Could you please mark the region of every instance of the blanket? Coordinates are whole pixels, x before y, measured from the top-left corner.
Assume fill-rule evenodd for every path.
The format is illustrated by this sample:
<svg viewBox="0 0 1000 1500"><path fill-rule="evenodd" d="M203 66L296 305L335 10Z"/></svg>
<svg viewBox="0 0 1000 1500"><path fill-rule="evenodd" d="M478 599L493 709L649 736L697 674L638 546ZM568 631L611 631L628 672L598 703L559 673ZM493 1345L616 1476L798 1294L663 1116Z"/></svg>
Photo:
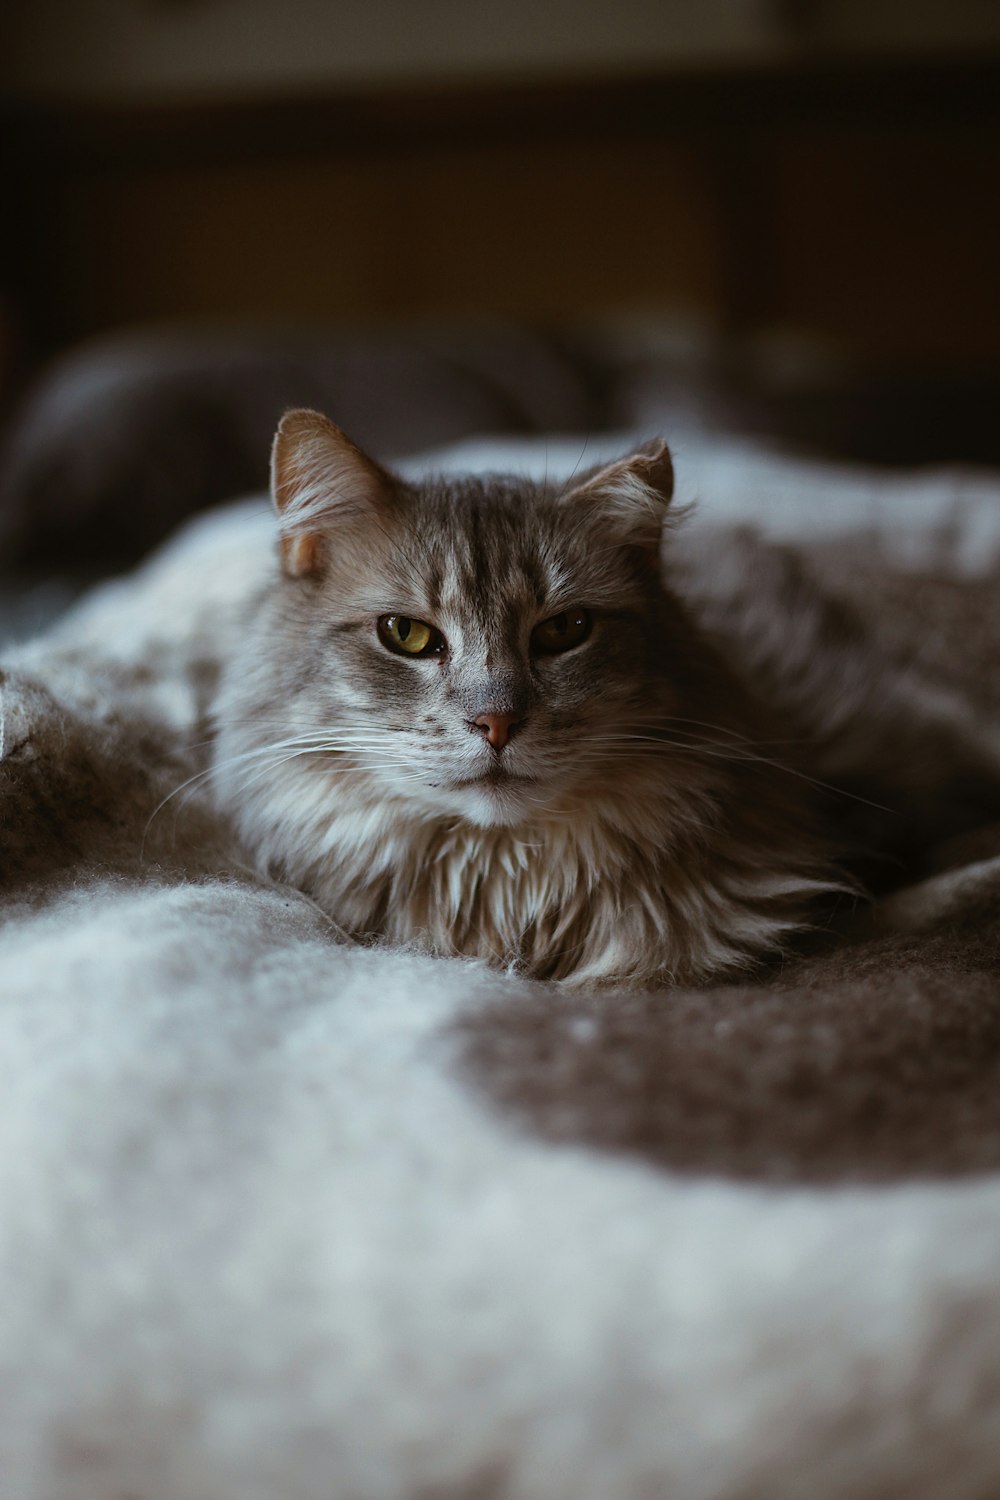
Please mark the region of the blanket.
<svg viewBox="0 0 1000 1500"><path fill-rule="evenodd" d="M204 787L207 716L221 655L271 548L268 505L259 499L199 521L134 577L102 587L41 639L8 652L0 680L0 1493L12 1500L481 1500L977 1500L1000 1493L1000 833L986 826L939 850L917 884L904 881L849 931L749 982L685 991L572 995L471 963L343 944L307 897L246 870ZM720 505L771 535L804 544L851 605L904 631L920 669L984 718L995 711L1000 683L999 491L992 480L869 482L798 468L800 507L782 506L780 474L745 463L742 511L732 470L718 463ZM712 470L678 468L711 515ZM552 445L529 460L558 467Z"/></svg>

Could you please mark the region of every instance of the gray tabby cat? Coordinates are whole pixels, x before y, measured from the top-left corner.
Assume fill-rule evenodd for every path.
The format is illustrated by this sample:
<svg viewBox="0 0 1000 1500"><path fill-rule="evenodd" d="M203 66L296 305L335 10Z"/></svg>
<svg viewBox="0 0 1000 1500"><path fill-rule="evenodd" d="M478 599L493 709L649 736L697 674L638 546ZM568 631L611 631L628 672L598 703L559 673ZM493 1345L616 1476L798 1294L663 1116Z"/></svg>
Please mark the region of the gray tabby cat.
<svg viewBox="0 0 1000 1500"><path fill-rule="evenodd" d="M494 476L409 485L376 465L323 416L295 410L281 421L272 457L273 494L279 517L282 565L224 679L217 710L216 784L257 867L306 891L346 934L483 959L575 985L695 981L748 969L809 922L819 897L844 889L813 782L775 743L809 737L812 772L845 774L872 744L853 749L842 725L893 699L885 684L811 667L821 624L808 610L796 640L768 606L742 656L722 647L726 610L739 595L747 554L719 552L707 568L683 547L671 518L672 465L662 442L563 485ZM891 722L903 722L911 709L901 698Z"/></svg>

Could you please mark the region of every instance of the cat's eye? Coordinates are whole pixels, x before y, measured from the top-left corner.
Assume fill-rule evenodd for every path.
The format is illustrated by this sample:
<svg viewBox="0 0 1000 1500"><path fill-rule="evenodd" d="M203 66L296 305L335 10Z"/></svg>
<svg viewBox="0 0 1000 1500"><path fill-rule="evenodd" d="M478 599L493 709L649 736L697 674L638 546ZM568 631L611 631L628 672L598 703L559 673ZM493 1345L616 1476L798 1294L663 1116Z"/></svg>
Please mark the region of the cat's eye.
<svg viewBox="0 0 1000 1500"><path fill-rule="evenodd" d="M438 654L445 649L444 637L433 627L423 622L404 615L386 615L379 618L377 625L378 635L383 645L395 653L413 658Z"/></svg>
<svg viewBox="0 0 1000 1500"><path fill-rule="evenodd" d="M580 609L562 612L540 623L532 632L531 641L532 650L539 654L555 654L568 651L582 644L591 632L592 620L588 611Z"/></svg>

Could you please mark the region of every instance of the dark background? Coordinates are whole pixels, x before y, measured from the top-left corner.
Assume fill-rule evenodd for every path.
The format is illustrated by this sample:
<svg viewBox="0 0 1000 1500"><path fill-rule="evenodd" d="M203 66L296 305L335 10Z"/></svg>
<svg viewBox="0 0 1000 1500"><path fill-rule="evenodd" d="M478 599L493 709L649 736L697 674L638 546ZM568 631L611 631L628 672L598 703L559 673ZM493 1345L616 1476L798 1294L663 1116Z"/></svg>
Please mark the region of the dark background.
<svg viewBox="0 0 1000 1500"><path fill-rule="evenodd" d="M990 3L676 3L485 4L442 0L318 4L313 0L40 0L6 8L6 281L8 340L28 362L78 337L134 320L266 316L356 325L483 314L557 322L613 314L678 314L733 335L796 331L876 364L995 361L1000 351L1000 6Z"/></svg>
<svg viewBox="0 0 1000 1500"><path fill-rule="evenodd" d="M208 336L294 330L356 348L391 331L526 326L587 355L597 391L624 349L662 367L667 382L707 382L737 425L769 429L786 441L868 461L1000 460L1000 5L988 0L534 0L284 0L40 0L4 11L4 185L0 399L15 424L56 357L83 341L150 324ZM597 403L589 421L628 419L627 405Z"/></svg>

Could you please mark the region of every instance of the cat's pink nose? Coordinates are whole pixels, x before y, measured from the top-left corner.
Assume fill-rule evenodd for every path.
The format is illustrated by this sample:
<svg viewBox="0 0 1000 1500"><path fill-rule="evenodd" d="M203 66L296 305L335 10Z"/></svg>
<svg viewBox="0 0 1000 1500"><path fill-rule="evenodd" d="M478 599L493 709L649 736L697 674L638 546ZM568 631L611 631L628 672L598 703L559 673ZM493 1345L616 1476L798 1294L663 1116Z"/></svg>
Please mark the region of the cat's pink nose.
<svg viewBox="0 0 1000 1500"><path fill-rule="evenodd" d="M480 730L492 748L500 750L505 746L522 721L518 715L507 713L484 713L473 721L474 727Z"/></svg>

